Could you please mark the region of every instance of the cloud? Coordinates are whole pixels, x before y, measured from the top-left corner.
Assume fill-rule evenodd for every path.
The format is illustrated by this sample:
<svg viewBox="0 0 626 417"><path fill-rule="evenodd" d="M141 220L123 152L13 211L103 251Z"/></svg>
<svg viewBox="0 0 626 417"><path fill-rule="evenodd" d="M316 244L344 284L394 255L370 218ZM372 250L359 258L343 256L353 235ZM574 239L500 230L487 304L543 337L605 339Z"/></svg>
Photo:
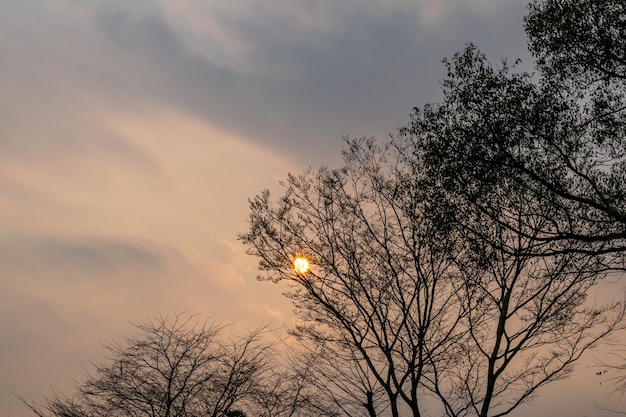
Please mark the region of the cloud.
<svg viewBox="0 0 626 417"><path fill-rule="evenodd" d="M273 188L290 171L302 171L307 165L338 164L342 134L384 136L406 122L412 107L438 98L443 68L439 61L473 40L493 56L524 54L525 42L520 28L524 2L475 0L423 1L328 0L314 1L132 0L59 0L54 2L7 0L0 11L0 55L2 62L0 105L0 269L0 358L0 404L21 409L9 392L37 396L79 374L89 359L98 359L100 341L118 339L132 331L130 323L173 309L210 315L226 322L252 323L272 317L290 321L290 305L280 294L282 287L254 281L256 265L236 241L237 233L246 231L247 199L266 187Z"/></svg>
<svg viewBox="0 0 626 417"><path fill-rule="evenodd" d="M277 323L284 323L285 321L284 312L269 305L263 304L258 304L254 305L250 305L249 308L252 311L257 314L261 314L272 319L277 321Z"/></svg>
<svg viewBox="0 0 626 417"><path fill-rule="evenodd" d="M438 11L427 11L442 3L395 2L383 7L371 2L292 2L287 8L250 1L241 6L218 6L213 2L201 6L196 2L185 2L186 10L181 6L163 6L170 14L162 17L161 27L168 26L171 33L180 33L185 42L165 42L164 45L180 46L167 60L150 63L160 71L186 75L168 84L178 89L169 98L224 129L278 151L300 158L305 154L311 155L306 161L322 159L339 150L341 134L384 136L406 121L412 107L439 98L439 81L444 73L440 60L463 47L465 42L473 41L496 53L496 57L511 55L516 58L525 52L525 41L518 43L515 50L510 50L511 40L520 37L522 30L519 2L503 2L487 7L485 2L445 2ZM150 29L147 24L135 24L125 43L133 45L138 38L156 44L159 36L146 36ZM186 21L194 21L195 37L180 27ZM144 45L143 51L154 60L153 46ZM211 45L205 51L197 44L204 40ZM207 16L203 24L200 17L184 17L190 15ZM506 35L492 36L503 28ZM233 60L226 56L232 47Z"/></svg>
<svg viewBox="0 0 626 417"><path fill-rule="evenodd" d="M63 27L47 36L51 39L44 46L26 37L20 51L29 54L40 54L41 68L30 78L35 79L43 74L46 86L41 102L61 98L61 105L72 105L72 99L93 101L135 110L165 104L203 119L222 130L294 158L307 165L339 153L341 134L384 136L406 122L413 106L439 99L439 81L444 74L440 60L472 41L495 53L495 58L506 55L516 58L525 51L521 20L524 11L522 3L510 1L495 4L483 1L415 2L398 1L383 5L370 1L324 2L289 2L283 6L248 0L242 3L206 2L134 2L132 7L122 2L93 2L80 7L81 13L62 14Z"/></svg>
<svg viewBox="0 0 626 417"><path fill-rule="evenodd" d="M126 240L97 237L76 238L45 237L41 238L17 238L0 240L0 268L6 290L2 304L7 305L13 293L47 306L65 316L85 314L120 318L138 308L151 310L162 301L155 301L172 285L172 279L193 275L192 269L183 256L174 249L136 240Z"/></svg>
<svg viewBox="0 0 626 417"><path fill-rule="evenodd" d="M41 268L45 270L59 270L92 271L101 276L114 276L120 272L120 267L128 268L136 272L149 273L161 269L164 259L153 249L129 242L99 238L90 238L74 240L58 238L45 238L40 240L32 241L25 240L0 241L0 262L6 267L20 270Z"/></svg>

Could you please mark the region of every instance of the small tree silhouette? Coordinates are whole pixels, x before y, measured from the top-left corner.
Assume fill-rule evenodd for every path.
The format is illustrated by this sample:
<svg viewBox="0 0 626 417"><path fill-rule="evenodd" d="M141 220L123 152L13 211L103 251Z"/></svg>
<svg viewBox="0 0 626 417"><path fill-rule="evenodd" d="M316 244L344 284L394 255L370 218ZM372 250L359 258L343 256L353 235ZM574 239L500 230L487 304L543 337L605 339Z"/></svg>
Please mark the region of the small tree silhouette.
<svg viewBox="0 0 626 417"><path fill-rule="evenodd" d="M192 317L175 314L173 316L159 317L137 325L139 335L128 338L123 343L106 345L109 352L109 362L95 365L95 373L76 386L76 392L71 398L59 395L39 403L25 403L36 416L43 417L96 417L128 415L151 417L200 415L216 416L245 417L245 412L230 409L236 404L245 404L258 394L259 388L267 378L271 378L270 346L260 341L264 328L257 329L243 338L222 340L220 336L224 326L206 322L199 325L192 322Z"/></svg>

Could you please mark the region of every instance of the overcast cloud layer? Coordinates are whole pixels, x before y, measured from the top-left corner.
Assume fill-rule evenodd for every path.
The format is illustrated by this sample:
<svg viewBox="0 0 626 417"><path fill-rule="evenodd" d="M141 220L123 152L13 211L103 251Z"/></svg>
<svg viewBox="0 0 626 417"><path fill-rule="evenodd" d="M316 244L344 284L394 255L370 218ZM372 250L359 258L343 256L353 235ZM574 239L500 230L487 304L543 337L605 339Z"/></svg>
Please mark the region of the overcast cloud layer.
<svg viewBox="0 0 626 417"><path fill-rule="evenodd" d="M12 392L28 399L50 394L52 386L64 391L72 378L80 378L89 360L99 360L102 342L132 333L131 323L173 311L188 311L233 324L233 332L273 320L275 328L291 321L291 309L276 286L255 281L255 261L245 255L236 235L246 230L247 200L265 188L279 191L278 180L311 166L339 164L342 135L385 137L407 121L412 108L440 98L439 82L445 74L441 60L473 41L493 60L523 58L522 69L532 69L522 25L525 0L317 0L240 0L4 0L0 14L0 415L27 415ZM563 401L575 390L587 393L583 408L592 411L591 397L604 395L595 380L590 389L581 377L558 391L563 396L539 401L536 410L562 410Z"/></svg>

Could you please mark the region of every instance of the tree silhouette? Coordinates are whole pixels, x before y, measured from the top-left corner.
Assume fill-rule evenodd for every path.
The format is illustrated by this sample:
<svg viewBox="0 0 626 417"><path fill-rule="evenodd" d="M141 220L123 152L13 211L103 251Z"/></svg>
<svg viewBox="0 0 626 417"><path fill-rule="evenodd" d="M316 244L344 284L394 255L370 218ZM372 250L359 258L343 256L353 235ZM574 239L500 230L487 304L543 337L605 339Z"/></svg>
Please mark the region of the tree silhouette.
<svg viewBox="0 0 626 417"><path fill-rule="evenodd" d="M547 383L565 377L582 354L619 326L624 315L624 304L617 302L602 306L586 306L585 295L603 276L604 264L601 257L591 258L572 249L553 254L532 255L553 206L531 206L524 193L506 195L507 217L525 220L530 209L536 217L534 229L525 229L523 234L505 226L474 221L472 235L442 214L451 196L432 179L420 158L422 154L414 137L401 137L383 146L372 140L348 140L342 169L332 170L324 168L288 178L283 196L273 202L266 191L251 201L250 231L240 236L265 273L259 279L290 282L292 290L285 294L293 300L300 323L292 332L303 340L318 347L323 354L322 367L314 370L319 383L349 416L355 414L355 404L370 415L421 415L434 397L448 416L507 414ZM295 256L308 256L312 268L305 274L295 272L292 263Z"/></svg>
<svg viewBox="0 0 626 417"><path fill-rule="evenodd" d="M572 143L587 142L587 165L580 163L566 152L562 152L561 162L568 157L579 168L569 178L579 178L578 184L570 179L570 184L576 186L560 185L565 195L587 209L586 215L589 225L595 225L591 232L573 235L578 240L595 243L602 242L598 250L615 251L617 255L609 266L624 270L626 265L623 255L626 225L624 197L626 193L626 39L626 3L618 0L558 0L543 0L533 2L529 7L530 12L525 21L526 30L529 36L529 47L545 77L582 103L581 117L573 122L580 134L566 138ZM626 390L624 358L621 354L604 365L614 373L608 380L615 384L613 393L623 394ZM561 149L571 149L564 140L560 140Z"/></svg>
<svg viewBox="0 0 626 417"><path fill-rule="evenodd" d="M529 13L525 19L525 26L529 39L529 46L543 72L567 82L576 82L583 88L588 88L593 84L614 81L626 80L626 39L624 35L626 28L626 6L621 0L535 0L529 6Z"/></svg>
<svg viewBox="0 0 626 417"><path fill-rule="evenodd" d="M95 364L95 373L76 386L76 392L71 398L59 395L39 403L26 403L30 410L37 416L73 417L120 416L130 415L151 417L178 416L246 416L242 410L232 411L234 406L245 408L257 394L265 377L270 378L270 347L260 341L263 329L259 329L242 338L224 342L218 338L224 327L206 322L199 325L192 324L192 317L184 318L181 314L157 318L135 325L141 334L126 339L123 344L110 344L106 346L109 353L108 363Z"/></svg>
<svg viewBox="0 0 626 417"><path fill-rule="evenodd" d="M415 110L411 123L401 132L420 141L419 147L428 170L452 195L449 199L462 223L472 217L505 226L523 235L533 229L531 212L523 219L507 218L502 196L523 189L529 199L551 208L550 218L537 237L537 245L530 249L534 254L553 254L565 251L576 251L591 255L613 253L605 258L607 268L623 270L626 265L624 255L626 247L626 172L625 119L626 67L625 6L621 0L538 0L529 5L530 12L525 20L530 48L537 60L538 74L513 74L505 61L498 68L491 66L475 47L470 46L448 63L448 76L444 83L444 100L438 104Z"/></svg>

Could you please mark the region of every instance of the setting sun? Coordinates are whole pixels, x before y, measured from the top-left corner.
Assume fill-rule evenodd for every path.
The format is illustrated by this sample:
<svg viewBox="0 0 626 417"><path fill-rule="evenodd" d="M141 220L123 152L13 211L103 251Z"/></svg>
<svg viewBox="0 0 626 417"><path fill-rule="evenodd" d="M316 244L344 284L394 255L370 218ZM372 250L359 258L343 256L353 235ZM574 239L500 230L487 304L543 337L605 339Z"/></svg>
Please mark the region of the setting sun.
<svg viewBox="0 0 626 417"><path fill-rule="evenodd" d="M306 258L300 257L296 257L293 263L296 273L303 274L309 271L309 262Z"/></svg>

